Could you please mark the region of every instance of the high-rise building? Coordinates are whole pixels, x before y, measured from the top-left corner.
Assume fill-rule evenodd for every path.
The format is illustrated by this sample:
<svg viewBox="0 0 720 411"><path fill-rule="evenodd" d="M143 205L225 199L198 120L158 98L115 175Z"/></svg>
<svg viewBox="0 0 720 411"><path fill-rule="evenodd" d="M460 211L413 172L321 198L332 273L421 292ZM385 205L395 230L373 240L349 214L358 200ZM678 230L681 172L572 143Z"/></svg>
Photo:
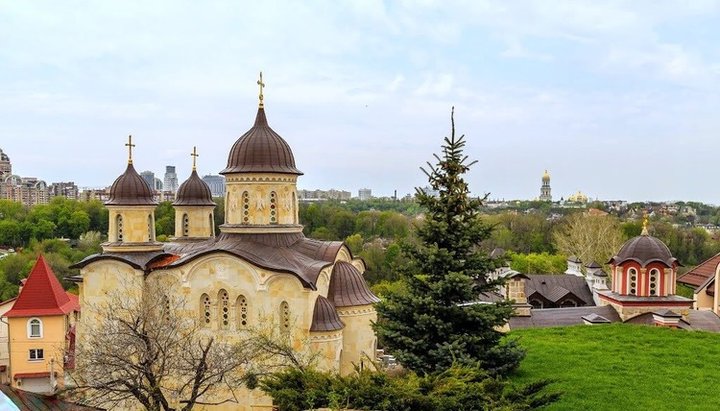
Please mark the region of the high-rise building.
<svg viewBox="0 0 720 411"><path fill-rule="evenodd" d="M71 199L79 199L79 190L77 185L73 182L53 182L49 188L49 195L52 197L65 197Z"/></svg>
<svg viewBox="0 0 720 411"><path fill-rule="evenodd" d="M223 197L225 194L225 178L220 175L206 175L201 178L209 187L211 191L211 195L214 197Z"/></svg>
<svg viewBox="0 0 720 411"><path fill-rule="evenodd" d="M6 175L12 174L12 168L10 160L8 156L4 153L2 149L0 149L0 177L2 177Z"/></svg>
<svg viewBox="0 0 720 411"><path fill-rule="evenodd" d="M164 191L176 192L178 187L178 180L176 172L176 166L166 166L166 171L164 177L164 182L163 187Z"/></svg>
<svg viewBox="0 0 720 411"><path fill-rule="evenodd" d="M546 169L542 177L541 194L539 198L540 201L545 201L549 202L552 201L550 182L550 175Z"/></svg>
<svg viewBox="0 0 720 411"><path fill-rule="evenodd" d="M162 191L163 189L163 181L160 179L156 177L154 179L154 187L153 185L154 190L158 191Z"/></svg>
<svg viewBox="0 0 720 411"><path fill-rule="evenodd" d="M25 205L30 206L37 204L47 204L49 197L48 186L44 181L34 177L22 177L12 174L12 166L8 155L0 149L0 199L6 199L19 202Z"/></svg>
<svg viewBox="0 0 720 411"><path fill-rule="evenodd" d="M144 171L139 174L146 183L152 190L155 190L155 176L154 172L147 170L149 171Z"/></svg>
<svg viewBox="0 0 720 411"><path fill-rule="evenodd" d="M359 199L362 201L370 200L372 197L372 190L368 188L361 188L363 189L359 189L358 194Z"/></svg>

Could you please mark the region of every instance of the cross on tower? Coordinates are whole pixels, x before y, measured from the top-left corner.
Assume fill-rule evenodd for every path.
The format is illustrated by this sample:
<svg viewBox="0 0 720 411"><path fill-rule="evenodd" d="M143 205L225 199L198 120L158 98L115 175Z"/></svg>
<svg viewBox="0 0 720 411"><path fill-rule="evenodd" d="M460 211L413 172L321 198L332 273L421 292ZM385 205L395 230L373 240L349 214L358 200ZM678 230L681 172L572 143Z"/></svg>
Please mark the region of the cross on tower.
<svg viewBox="0 0 720 411"><path fill-rule="evenodd" d="M132 144L132 137L130 134L128 138L128 143L127 143L124 145L128 147L128 164L132 164L133 163L132 158L132 150L134 146L135 148L135 144Z"/></svg>
<svg viewBox="0 0 720 411"><path fill-rule="evenodd" d="M199 154L197 154L196 146L193 147L193 153L192 151L191 155L193 158L193 162L192 169L195 170L196 170L196 161L198 156L199 158Z"/></svg>
<svg viewBox="0 0 720 411"><path fill-rule="evenodd" d="M262 108L264 107L263 96L263 88L265 87L265 83L263 81L262 76L262 72L260 72L259 77L259 81L258 79L257 83L259 86L260 91L259 92L259 107Z"/></svg>

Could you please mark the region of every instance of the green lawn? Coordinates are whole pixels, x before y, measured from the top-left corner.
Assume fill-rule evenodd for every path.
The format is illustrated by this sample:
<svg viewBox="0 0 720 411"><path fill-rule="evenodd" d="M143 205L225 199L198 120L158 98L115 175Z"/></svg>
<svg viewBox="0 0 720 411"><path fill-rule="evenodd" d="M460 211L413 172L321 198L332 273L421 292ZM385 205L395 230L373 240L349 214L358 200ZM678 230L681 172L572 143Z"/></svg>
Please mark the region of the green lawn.
<svg viewBox="0 0 720 411"><path fill-rule="evenodd" d="M654 327L615 324L598 326L583 326L519 330L511 332L511 336L518 337L528 353L515 378L521 383L544 378L553 379L552 389L564 392L562 399L546 410L621 410L625 411L646 410L720 410L720 393L717 388L720 377L720 334L693 332Z"/></svg>

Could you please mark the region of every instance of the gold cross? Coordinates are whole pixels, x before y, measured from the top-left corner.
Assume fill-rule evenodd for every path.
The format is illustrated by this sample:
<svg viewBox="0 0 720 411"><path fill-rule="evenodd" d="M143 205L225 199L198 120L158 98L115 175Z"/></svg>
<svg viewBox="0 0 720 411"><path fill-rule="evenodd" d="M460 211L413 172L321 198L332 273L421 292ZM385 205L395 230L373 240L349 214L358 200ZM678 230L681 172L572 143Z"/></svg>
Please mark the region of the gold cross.
<svg viewBox="0 0 720 411"><path fill-rule="evenodd" d="M263 88L265 87L265 83L263 81L262 77L262 73L261 71L259 75L259 79L257 82L258 85L260 90L259 95L259 107L262 108L264 107L263 96Z"/></svg>
<svg viewBox="0 0 720 411"><path fill-rule="evenodd" d="M128 164L132 164L133 163L132 158L132 148L135 147L135 144L132 144L132 137L130 134L128 138L128 143L125 144L125 146L127 146L129 151Z"/></svg>
<svg viewBox="0 0 720 411"><path fill-rule="evenodd" d="M193 171L196 170L196 160L198 156L199 158L199 154L197 154L196 146L193 147L193 153L192 151L191 155L193 158L193 164L192 169Z"/></svg>

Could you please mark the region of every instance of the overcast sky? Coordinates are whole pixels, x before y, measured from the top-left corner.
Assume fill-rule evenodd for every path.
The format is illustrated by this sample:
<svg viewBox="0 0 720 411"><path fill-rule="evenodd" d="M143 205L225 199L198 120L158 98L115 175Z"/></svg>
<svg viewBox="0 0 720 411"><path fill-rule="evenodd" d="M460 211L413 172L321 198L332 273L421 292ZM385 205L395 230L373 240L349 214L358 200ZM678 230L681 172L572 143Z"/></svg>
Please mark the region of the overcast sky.
<svg viewBox="0 0 720 411"><path fill-rule="evenodd" d="M375 195L403 194L426 182L418 168L432 158L450 129L450 110L454 104L457 131L467 135L467 153L479 162L468 177L474 193L490 192L492 198L533 198L538 196L543 169L550 170L554 198L565 197L579 189L593 198L639 200L697 200L719 204L720 148L720 3L701 1L446 1L173 1L0 1L0 147L10 156L16 174L54 181L74 181L80 186L108 186L125 168L127 134L135 136L137 171L152 170L161 178L165 165L176 165L181 182L189 175L192 146L198 145L200 174L215 174L224 168L231 144L251 126L257 109L257 75L264 71L266 110L271 127L288 141L302 172L299 188L372 189Z"/></svg>

